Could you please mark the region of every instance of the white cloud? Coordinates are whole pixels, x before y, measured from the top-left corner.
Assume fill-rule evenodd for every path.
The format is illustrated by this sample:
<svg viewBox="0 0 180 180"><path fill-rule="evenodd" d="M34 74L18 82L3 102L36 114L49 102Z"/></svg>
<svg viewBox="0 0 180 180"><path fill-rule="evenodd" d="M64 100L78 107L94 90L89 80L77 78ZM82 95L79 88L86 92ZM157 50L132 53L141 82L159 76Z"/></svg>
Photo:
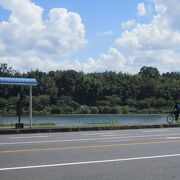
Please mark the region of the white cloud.
<svg viewBox="0 0 180 180"><path fill-rule="evenodd" d="M138 2L137 11L139 16L145 16L146 14L146 10L145 6L143 2L139 3Z"/></svg>
<svg viewBox="0 0 180 180"><path fill-rule="evenodd" d="M88 42L85 38L85 32L84 25L82 24L80 15L76 13L70 12L63 8L57 8L49 10L48 18L44 20L42 17L43 13L43 9L35 4L29 0L13 0L9 1L5 0L1 0L0 5L5 9L11 12L8 21L4 21L0 22L0 57L17 57L17 59L21 59L21 64L25 64L28 68L30 61L29 54L33 54L34 61L33 61L35 68L39 67L38 65L45 62L42 59L40 62L40 58L45 59L51 59L52 63L54 56L58 56L60 60L61 59L72 54L85 45ZM18 62L15 68L19 66Z"/></svg>
<svg viewBox="0 0 180 180"><path fill-rule="evenodd" d="M53 44L53 48L50 49L52 52L61 55L70 55L74 52L78 50L78 49L86 44L86 40L84 39L85 33L84 27L82 23L81 24L81 19L79 15L75 13L71 12L67 12L67 10L63 8L59 8L61 9L52 9L49 13L49 18L46 22L45 25L45 30L44 37L46 39L52 44Z"/></svg>
<svg viewBox="0 0 180 180"><path fill-rule="evenodd" d="M101 54L97 59L89 58L84 62L82 63L81 68L82 69L86 72L99 71L104 71L113 70L119 72L120 70L124 72L127 72L128 68L127 67L132 65L130 64L133 64L134 59L133 57L129 57L127 58L117 49L113 47L110 47L107 52Z"/></svg>
<svg viewBox="0 0 180 180"><path fill-rule="evenodd" d="M170 27L177 31L180 31L180 20L179 22L180 16L180 4L179 0L156 0L155 3L155 8L159 15L164 18L168 22Z"/></svg>
<svg viewBox="0 0 180 180"><path fill-rule="evenodd" d="M127 28L127 30L132 28L136 25L136 21L133 19L131 20L127 20L129 21L123 22L121 23L121 27L126 30Z"/></svg>
<svg viewBox="0 0 180 180"><path fill-rule="evenodd" d="M10 0L12 1L6 0L1 0L0 2L0 6L4 7L3 8L11 11L11 16L10 14L9 21L6 25L8 24L9 26L11 25L20 30L19 28L23 26L29 29L30 30L34 29L35 30L41 30L43 27L42 17L43 9L39 6L36 5L29 0ZM16 30L15 28L14 30Z"/></svg>
<svg viewBox="0 0 180 180"><path fill-rule="evenodd" d="M133 29L129 31L127 30L122 33L115 41L116 46L121 50L124 55L132 56L135 57L134 66L138 66L140 67L144 65L150 65L158 67L162 71L166 71L171 70L178 71L180 64L180 25L179 21L180 15L180 6L178 1L174 0L175 1L169 0L155 0L155 4L156 13L149 24L142 24L138 23ZM171 7L176 7L174 8Z"/></svg>
<svg viewBox="0 0 180 180"><path fill-rule="evenodd" d="M33 69L34 70L38 69L44 71L50 71L59 69L63 70L74 69L80 71L82 66L81 66L80 62L76 60L77 61L70 62L72 61L66 60L56 61L51 59L47 57L45 58L41 58L37 56L30 53L27 54L29 55L25 54L20 56L21 57L13 56L7 56L1 57L1 63L6 63L11 66L14 67L15 67L15 69L22 72L29 71ZM25 59L24 61L22 60Z"/></svg>
<svg viewBox="0 0 180 180"><path fill-rule="evenodd" d="M180 49L180 34L164 27L158 21L158 23L154 21L152 24L139 24L131 31L126 31L121 34L120 39L119 37L116 41L117 44L123 48L137 50L135 49L143 50L147 50L166 49L170 49L179 47Z"/></svg>
<svg viewBox="0 0 180 180"><path fill-rule="evenodd" d="M5 46L0 39L0 54L1 56L1 52L5 50Z"/></svg>
<svg viewBox="0 0 180 180"><path fill-rule="evenodd" d="M114 45L110 47L107 51L101 54L96 58L90 57L85 61L75 60L68 60L70 55L86 44L85 33L84 26L81 21L81 17L77 13L69 12L64 8L51 9L47 19L43 20L42 16L44 12L42 8L34 4L29 0L11 0L11 2L6 0L1 0L0 5L12 12L7 22L0 22L0 62L8 63L10 65L20 70L41 69L39 70L47 71L59 69L73 69L78 71L82 70L86 72L101 71L110 70L128 72L134 73L139 71L140 67L145 66L156 66L161 72L172 71L179 71L180 63L180 5L179 0L153 0L154 4L155 13L150 22L146 24L136 22L135 20L129 20L120 24L124 30L115 41ZM146 9L144 3L138 3L138 9L139 15L146 15ZM96 35L103 36L113 35L113 31L107 31Z"/></svg>

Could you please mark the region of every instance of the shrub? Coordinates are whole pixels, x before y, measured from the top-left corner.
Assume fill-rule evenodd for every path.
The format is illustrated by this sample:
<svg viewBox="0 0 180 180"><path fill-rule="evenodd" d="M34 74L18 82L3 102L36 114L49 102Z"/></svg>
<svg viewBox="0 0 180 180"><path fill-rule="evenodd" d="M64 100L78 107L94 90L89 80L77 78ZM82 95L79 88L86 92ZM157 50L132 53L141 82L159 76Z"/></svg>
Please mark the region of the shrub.
<svg viewBox="0 0 180 180"><path fill-rule="evenodd" d="M119 106L115 106L111 108L110 113L114 114L118 114L121 113L121 107Z"/></svg>
<svg viewBox="0 0 180 180"><path fill-rule="evenodd" d="M99 113L99 109L96 107L91 107L91 114L98 114Z"/></svg>
<svg viewBox="0 0 180 180"><path fill-rule="evenodd" d="M88 106L84 105L83 105L81 107L80 105L79 112L81 114L89 114L90 112L90 108Z"/></svg>
<svg viewBox="0 0 180 180"><path fill-rule="evenodd" d="M50 112L53 114L59 114L63 113L63 109L59 106L53 106Z"/></svg>
<svg viewBox="0 0 180 180"><path fill-rule="evenodd" d="M129 110L128 106L126 106L122 107L121 111L122 109L122 114L128 114Z"/></svg>
<svg viewBox="0 0 180 180"><path fill-rule="evenodd" d="M99 109L99 113L102 114L106 114L110 113L111 108L108 106L99 106L98 109Z"/></svg>
<svg viewBox="0 0 180 180"><path fill-rule="evenodd" d="M100 101L96 101L96 105L99 106L110 106L112 104L110 102L106 101L102 101L104 100Z"/></svg>

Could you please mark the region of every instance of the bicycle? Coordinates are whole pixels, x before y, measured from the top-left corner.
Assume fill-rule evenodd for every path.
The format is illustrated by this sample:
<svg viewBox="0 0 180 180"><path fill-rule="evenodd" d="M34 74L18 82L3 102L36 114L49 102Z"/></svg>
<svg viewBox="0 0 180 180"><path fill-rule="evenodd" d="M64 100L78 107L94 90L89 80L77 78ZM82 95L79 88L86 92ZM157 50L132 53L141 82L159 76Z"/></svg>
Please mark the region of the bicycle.
<svg viewBox="0 0 180 180"><path fill-rule="evenodd" d="M170 112L167 116L167 123L169 124L173 124L175 121L175 123L179 123L180 122L180 118L179 117L176 121L175 118L175 114L172 112Z"/></svg>

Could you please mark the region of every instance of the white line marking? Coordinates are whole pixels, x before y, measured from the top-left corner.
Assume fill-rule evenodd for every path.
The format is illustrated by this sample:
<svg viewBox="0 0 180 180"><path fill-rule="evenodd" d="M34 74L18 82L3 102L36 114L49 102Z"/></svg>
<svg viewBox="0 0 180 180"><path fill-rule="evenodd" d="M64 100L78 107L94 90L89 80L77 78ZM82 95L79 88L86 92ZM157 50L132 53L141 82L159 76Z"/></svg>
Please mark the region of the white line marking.
<svg viewBox="0 0 180 180"><path fill-rule="evenodd" d="M165 139L180 139L180 137L168 137Z"/></svg>
<svg viewBox="0 0 180 180"><path fill-rule="evenodd" d="M86 136L90 136L93 135L91 136L96 135L101 135L112 134L116 134L114 132L111 132L107 133L91 133L81 134Z"/></svg>
<svg viewBox="0 0 180 180"><path fill-rule="evenodd" d="M107 134L103 135L100 135L104 137L113 136L120 137L124 136L128 136L130 134Z"/></svg>
<svg viewBox="0 0 180 180"><path fill-rule="evenodd" d="M0 168L0 171L17 170L28 169L42 168L49 167L55 167L68 166L77 165L92 164L103 163L114 162L118 162L129 161L138 160L153 159L162 158L175 157L179 157L180 155L180 154L170 154L168 155L161 155L153 156L137 157L127 158L117 159L105 160L93 161L77 162L65 163L55 164L39 165L30 166L14 167L4 168Z"/></svg>
<svg viewBox="0 0 180 180"><path fill-rule="evenodd" d="M18 137L8 137L11 139L22 139L27 138L25 139L30 138L41 138L50 137L48 136L28 136L20 137L16 136Z"/></svg>
<svg viewBox="0 0 180 180"><path fill-rule="evenodd" d="M107 143L116 142L125 142L137 140L145 140L141 138L136 138L138 139L123 139L109 140L99 141L100 143L104 143L109 142ZM165 137L161 137L157 138L146 138L146 140L153 140L162 139L166 139L167 141L167 137L163 138Z"/></svg>
<svg viewBox="0 0 180 180"><path fill-rule="evenodd" d="M144 130L143 132L147 133L154 132L161 132L170 131L168 130L164 130L166 129L162 130Z"/></svg>
<svg viewBox="0 0 180 180"><path fill-rule="evenodd" d="M63 142L70 142L85 141L92 141L99 140L118 139L127 139L142 138L158 137L174 136L180 135L180 133L175 133L173 134L169 134L157 135L153 135L137 136L132 136L116 137L96 138L79 139L73 139L61 140L57 140L41 141L35 141L19 142L10 142L0 143L0 145L8 145L23 144L31 144L44 143L48 143Z"/></svg>

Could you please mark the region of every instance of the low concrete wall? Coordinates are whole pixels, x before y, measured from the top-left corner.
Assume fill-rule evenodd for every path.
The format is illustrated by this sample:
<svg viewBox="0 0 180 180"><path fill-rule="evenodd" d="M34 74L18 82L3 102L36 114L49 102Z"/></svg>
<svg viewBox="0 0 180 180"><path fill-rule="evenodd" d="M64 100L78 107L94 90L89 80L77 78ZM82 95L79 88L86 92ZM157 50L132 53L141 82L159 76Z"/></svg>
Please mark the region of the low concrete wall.
<svg viewBox="0 0 180 180"><path fill-rule="evenodd" d="M22 129L8 128L4 128L0 129L0 134L20 134L37 133L43 133L60 132L68 132L85 131L89 131L106 130L115 130L132 129L137 129L154 128L165 128L180 127L180 125L178 124L169 125L165 124L166 125L151 125L133 126L110 126L86 127L57 127L59 126L52 127L40 127L26 128Z"/></svg>

